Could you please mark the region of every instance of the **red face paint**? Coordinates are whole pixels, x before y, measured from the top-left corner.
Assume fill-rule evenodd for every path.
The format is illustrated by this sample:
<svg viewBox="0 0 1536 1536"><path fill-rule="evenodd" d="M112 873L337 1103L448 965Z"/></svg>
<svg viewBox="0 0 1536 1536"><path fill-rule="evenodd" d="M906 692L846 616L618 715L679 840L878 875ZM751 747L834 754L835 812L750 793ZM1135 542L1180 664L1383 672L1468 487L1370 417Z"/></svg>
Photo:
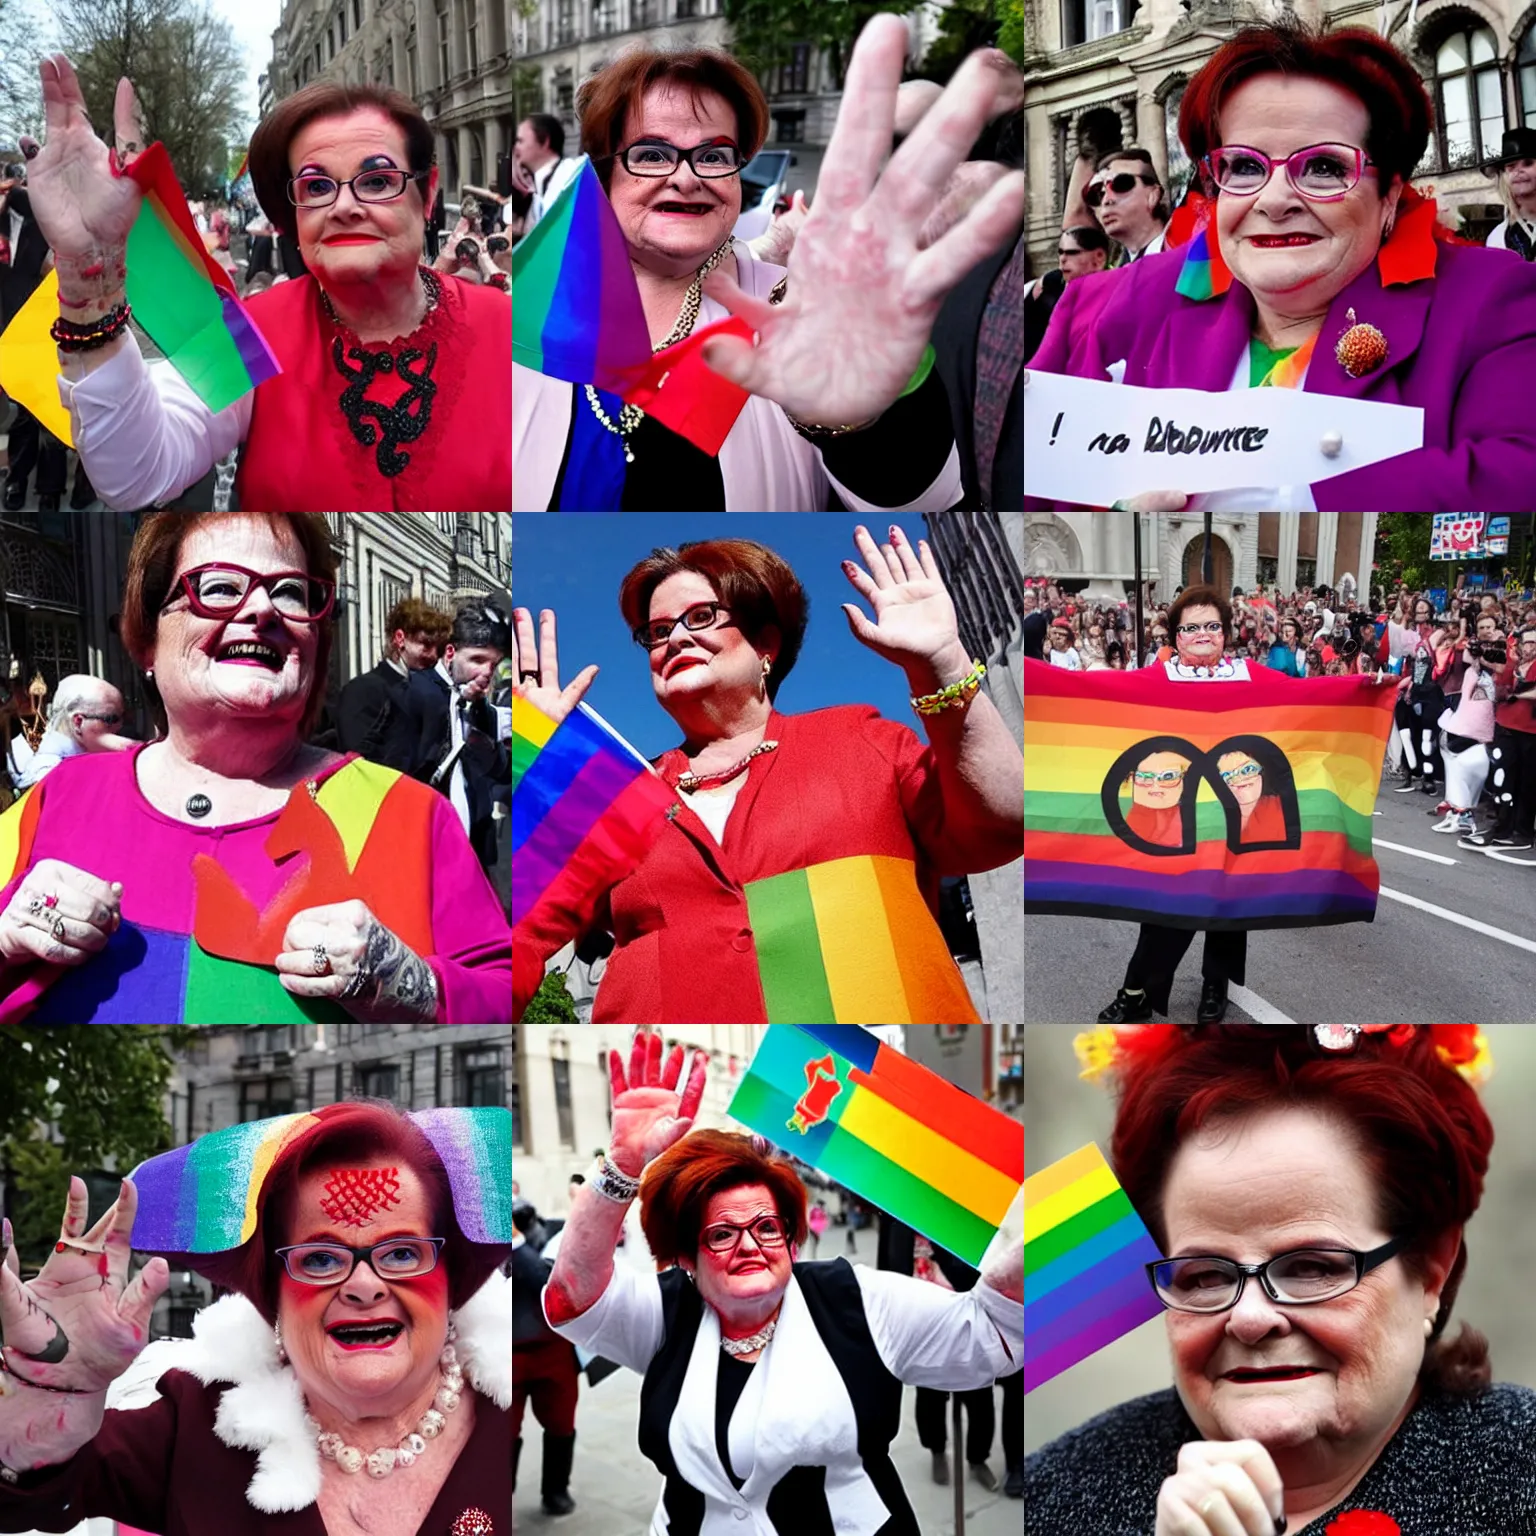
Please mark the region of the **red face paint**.
<svg viewBox="0 0 1536 1536"><path fill-rule="evenodd" d="M398 1168L336 1169L330 1173L324 1186L325 1196L319 1201L321 1210L332 1223L344 1226L363 1226L389 1207L400 1204Z"/></svg>

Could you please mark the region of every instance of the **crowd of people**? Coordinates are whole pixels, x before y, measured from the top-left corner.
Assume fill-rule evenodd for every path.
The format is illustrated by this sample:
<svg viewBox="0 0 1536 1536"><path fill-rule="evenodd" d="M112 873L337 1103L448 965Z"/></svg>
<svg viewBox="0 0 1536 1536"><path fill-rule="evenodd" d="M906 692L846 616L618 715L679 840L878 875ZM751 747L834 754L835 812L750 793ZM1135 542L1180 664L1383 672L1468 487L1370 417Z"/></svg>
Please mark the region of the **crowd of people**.
<svg viewBox="0 0 1536 1536"><path fill-rule="evenodd" d="M1055 270L1037 274L1025 294L1026 354L1032 369L1141 386L1229 391L1274 386L1424 408L1422 448L1307 483L1186 494L1179 486L1146 486L1130 510L1352 510L1524 510L1536 465L1536 433L1518 400L1518 381L1536 361L1536 125L1509 127L1481 169L1497 187L1506 217L1480 240L1451 229L1431 192L1417 191L1411 180L1429 145L1434 113L1426 85L1410 58L1367 28L1319 30L1288 15L1240 29L1197 71L1182 93L1177 133L1194 173L1176 209L1150 148L1082 142L1065 189ZM1496 335L1479 322L1491 303L1503 317Z"/></svg>
<svg viewBox="0 0 1536 1536"><path fill-rule="evenodd" d="M1304 587L1285 595L1261 584L1248 591L1232 588L1226 653L1295 678L1387 673L1400 675L1387 767L1394 792L1432 796L1436 832L1456 835L1462 849L1516 852L1533 848L1536 825L1536 598L1523 587L1489 590L1463 585L1449 590L1373 589L1364 603L1352 588ZM1143 593L1144 656L1136 651L1134 614L1129 602L1083 599L1052 579L1028 578L1024 587L1024 655L1072 670L1134 669L1170 658L1169 604Z"/></svg>
<svg viewBox="0 0 1536 1536"><path fill-rule="evenodd" d="M581 153L569 154L564 124L550 113L528 116L517 128L511 231L531 232L589 164L614 212L639 291L653 354L735 315L757 336L721 335L705 343L703 362L749 394L715 455L614 393L514 365L513 422L516 510L860 510L1022 506L1022 343L1017 322L1024 286L1021 74L999 49L977 50L943 90L930 81L900 82L910 44L904 22L876 15L858 36L841 103L812 197L797 188L762 234L739 240L744 174L766 141L772 118L758 77L723 49L629 50L582 82L576 96Z"/></svg>

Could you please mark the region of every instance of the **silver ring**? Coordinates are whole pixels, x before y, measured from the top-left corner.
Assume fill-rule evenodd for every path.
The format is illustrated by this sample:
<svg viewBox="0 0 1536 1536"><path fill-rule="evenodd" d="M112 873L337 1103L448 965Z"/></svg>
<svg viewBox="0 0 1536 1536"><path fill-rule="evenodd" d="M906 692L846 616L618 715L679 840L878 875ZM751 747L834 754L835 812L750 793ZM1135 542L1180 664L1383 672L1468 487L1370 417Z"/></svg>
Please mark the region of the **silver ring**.
<svg viewBox="0 0 1536 1536"><path fill-rule="evenodd" d="M332 968L325 944L318 943L313 946L313 959L314 975L321 976L328 974Z"/></svg>
<svg viewBox="0 0 1536 1536"><path fill-rule="evenodd" d="M1208 1494L1197 1508L1197 1512L1204 1521L1208 1519L1219 1495L1214 1493Z"/></svg>
<svg viewBox="0 0 1536 1536"><path fill-rule="evenodd" d="M36 915L41 911L44 905L43 899L40 895L34 894L30 899L27 906L27 910L29 914Z"/></svg>
<svg viewBox="0 0 1536 1536"><path fill-rule="evenodd" d="M56 940L63 941L67 932L65 923L63 917L56 917L52 925L52 932Z"/></svg>

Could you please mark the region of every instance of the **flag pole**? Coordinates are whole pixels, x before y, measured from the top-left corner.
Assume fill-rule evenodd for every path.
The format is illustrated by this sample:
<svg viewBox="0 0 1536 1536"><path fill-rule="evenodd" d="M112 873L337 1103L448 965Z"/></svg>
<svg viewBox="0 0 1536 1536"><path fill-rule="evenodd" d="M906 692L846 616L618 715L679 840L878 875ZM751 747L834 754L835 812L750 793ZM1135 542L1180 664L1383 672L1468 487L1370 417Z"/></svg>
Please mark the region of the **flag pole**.
<svg viewBox="0 0 1536 1536"><path fill-rule="evenodd" d="M1133 512L1133 558L1135 583L1133 591L1134 628L1137 666L1145 666L1147 659L1144 652L1142 599L1143 576L1142 571L1143 563L1140 512Z"/></svg>
<svg viewBox="0 0 1536 1536"><path fill-rule="evenodd" d="M1204 515L1204 543L1202 561L1202 581L1207 585L1211 583L1213 578L1212 520L1212 513L1208 510Z"/></svg>
<svg viewBox="0 0 1536 1536"><path fill-rule="evenodd" d="M961 1393L954 1391L951 1395L953 1422L953 1472L955 1536L965 1536L965 1504L964 1489L965 1463L962 1441L962 1415Z"/></svg>

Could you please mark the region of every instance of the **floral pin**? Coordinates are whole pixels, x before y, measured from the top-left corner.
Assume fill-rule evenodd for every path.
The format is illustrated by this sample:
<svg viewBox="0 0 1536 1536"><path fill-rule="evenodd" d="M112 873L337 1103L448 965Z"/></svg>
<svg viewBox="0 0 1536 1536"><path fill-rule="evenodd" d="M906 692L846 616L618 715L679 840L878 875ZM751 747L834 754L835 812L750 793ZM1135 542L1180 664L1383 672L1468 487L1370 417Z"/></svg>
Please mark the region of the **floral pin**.
<svg viewBox="0 0 1536 1536"><path fill-rule="evenodd" d="M1400 1527L1391 1517L1381 1512L1365 1510L1352 1510L1340 1516L1325 1528L1325 1536L1401 1536Z"/></svg>
<svg viewBox="0 0 1536 1536"><path fill-rule="evenodd" d="M1357 323L1355 310L1351 306L1346 315L1349 326L1337 343L1335 353L1337 360L1351 377L1358 378L1380 366L1387 358L1388 344L1383 332L1369 323Z"/></svg>

